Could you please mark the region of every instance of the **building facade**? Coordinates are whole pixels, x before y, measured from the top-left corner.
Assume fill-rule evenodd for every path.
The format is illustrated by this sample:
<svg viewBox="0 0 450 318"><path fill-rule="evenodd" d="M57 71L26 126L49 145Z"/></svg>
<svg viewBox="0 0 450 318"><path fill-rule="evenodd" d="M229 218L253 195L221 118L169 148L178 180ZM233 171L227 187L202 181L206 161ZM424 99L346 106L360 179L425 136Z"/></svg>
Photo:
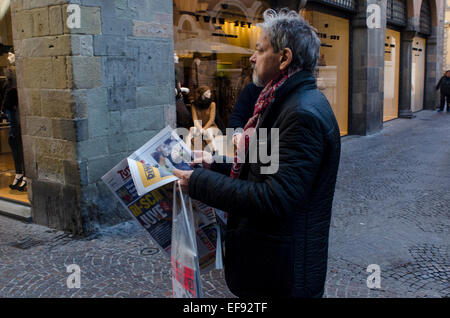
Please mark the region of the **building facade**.
<svg viewBox="0 0 450 318"><path fill-rule="evenodd" d="M257 26L266 8L287 7L297 11L316 28L322 42L319 65L316 71L318 86L328 98L338 120L342 135L365 135L380 132L385 121L401 117L411 118L417 110L436 108L438 101L435 85L442 73L444 44L444 0L263 0L259 1L243 0L173 0L3 0L9 7L0 18L2 53L0 57L0 70L7 68L6 51L13 48L15 53L22 137L26 171L29 182L26 204L31 207L32 222L84 235L94 232L101 226L111 225L126 219L127 215L114 200L100 178L116 164L142 145L166 125L176 126L175 79L192 92L186 98L187 104L196 98L196 88L210 86L218 108L218 120L224 128L238 94L251 78L249 58L254 50L259 31ZM2 195L0 188L0 197L16 202L11 193ZM7 148L1 155L3 163L9 161ZM174 63L174 53L179 60Z"/></svg>
<svg viewBox="0 0 450 318"><path fill-rule="evenodd" d="M450 70L450 2L449 0L445 0L445 18L444 25L445 29L444 40L444 56L443 71Z"/></svg>

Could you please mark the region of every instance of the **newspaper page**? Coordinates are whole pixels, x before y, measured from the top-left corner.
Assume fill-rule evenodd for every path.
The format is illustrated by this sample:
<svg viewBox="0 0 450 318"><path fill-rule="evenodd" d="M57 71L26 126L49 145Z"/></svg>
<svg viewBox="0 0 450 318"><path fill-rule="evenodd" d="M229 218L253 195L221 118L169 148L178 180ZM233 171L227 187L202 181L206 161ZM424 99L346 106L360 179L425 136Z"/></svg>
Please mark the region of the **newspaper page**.
<svg viewBox="0 0 450 318"><path fill-rule="evenodd" d="M175 168L182 170L193 170L190 166L191 158L191 151L170 126L168 126L130 156L128 158L128 162L130 169L137 191L138 195L142 195L155 189L161 186L172 182L178 180L172 173Z"/></svg>
<svg viewBox="0 0 450 318"><path fill-rule="evenodd" d="M195 200L191 200L194 213L194 225L196 230L198 254L199 256L199 264L201 269L206 271L215 268L217 240L217 223L214 209L199 201Z"/></svg>
<svg viewBox="0 0 450 318"><path fill-rule="evenodd" d="M146 229L152 238L164 252L170 253L171 243L172 217L172 212L173 196L170 185L161 187L141 196L137 193L128 164L127 159L124 159L104 176L101 178L105 183L124 208Z"/></svg>
<svg viewBox="0 0 450 318"><path fill-rule="evenodd" d="M172 129L168 126L130 156L123 160L106 174L102 178L116 198L120 201L122 206L146 229L154 241L166 252L170 255L171 247L173 204L172 182L179 179L172 174L173 168L177 168L181 170L193 170L190 166L191 158L191 151ZM217 240L217 220L214 209L196 200L191 200L195 219L195 228L200 267L201 272L205 272L215 267Z"/></svg>

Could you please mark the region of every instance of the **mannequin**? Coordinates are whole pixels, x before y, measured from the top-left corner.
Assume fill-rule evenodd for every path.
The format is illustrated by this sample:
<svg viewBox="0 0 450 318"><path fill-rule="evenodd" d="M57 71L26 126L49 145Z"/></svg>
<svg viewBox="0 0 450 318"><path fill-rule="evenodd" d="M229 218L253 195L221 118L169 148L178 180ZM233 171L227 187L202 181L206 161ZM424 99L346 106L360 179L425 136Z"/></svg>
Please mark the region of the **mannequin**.
<svg viewBox="0 0 450 318"><path fill-rule="evenodd" d="M8 186L14 190L25 191L27 184L27 180L24 174L24 167L23 150L20 127L19 116L18 97L16 84L15 69L12 65L7 71L6 75L7 79L2 107L7 114L10 125L10 133L8 141L12 151L15 166L16 174L12 184ZM15 62L14 58L12 61Z"/></svg>
<svg viewBox="0 0 450 318"><path fill-rule="evenodd" d="M185 102L184 103L185 97L191 91L187 88L182 86L178 79L178 75L175 69L175 91L176 107L177 123L177 127L182 127L188 129L192 126L191 114L187 108ZM174 63L177 64L179 63L179 58L175 52L174 54Z"/></svg>
<svg viewBox="0 0 450 318"><path fill-rule="evenodd" d="M13 52L9 52L8 54L8 58L7 58L9 62L11 65L15 65L15 54Z"/></svg>
<svg viewBox="0 0 450 318"><path fill-rule="evenodd" d="M204 141L209 141L209 146L213 152L217 151L216 143L213 137L217 134L218 128L215 122L216 114L216 103L212 101L212 96L210 88L206 86L202 86L197 89L197 99L192 106L192 118L194 123L194 127L191 127L191 131L188 137L188 141L191 140L192 136L197 137L202 136ZM196 150L201 150L199 149L193 149Z"/></svg>

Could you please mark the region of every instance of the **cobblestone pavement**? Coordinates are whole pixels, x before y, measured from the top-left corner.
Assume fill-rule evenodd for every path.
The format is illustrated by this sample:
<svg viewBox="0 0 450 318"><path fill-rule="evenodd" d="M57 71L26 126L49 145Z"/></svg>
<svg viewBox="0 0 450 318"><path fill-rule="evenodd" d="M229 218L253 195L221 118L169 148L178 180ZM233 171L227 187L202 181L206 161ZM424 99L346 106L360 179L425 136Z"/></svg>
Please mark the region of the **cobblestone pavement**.
<svg viewBox="0 0 450 318"><path fill-rule="evenodd" d="M399 119L386 123L383 132L367 137L350 136L343 139L342 158L335 197L330 239L329 262L325 297L450 297L449 235L450 215L450 114L422 111L413 120ZM169 259L161 252L152 255L153 244L144 230L131 221L103 230L96 236L82 239L37 225L27 224L0 216L0 297L171 297L170 266ZM205 297L233 297L224 283L223 271L216 270L202 276ZM366 284L368 264L379 264L381 271L381 289L369 289ZM77 263L81 269L81 289L67 289L66 282L69 275L65 267Z"/></svg>

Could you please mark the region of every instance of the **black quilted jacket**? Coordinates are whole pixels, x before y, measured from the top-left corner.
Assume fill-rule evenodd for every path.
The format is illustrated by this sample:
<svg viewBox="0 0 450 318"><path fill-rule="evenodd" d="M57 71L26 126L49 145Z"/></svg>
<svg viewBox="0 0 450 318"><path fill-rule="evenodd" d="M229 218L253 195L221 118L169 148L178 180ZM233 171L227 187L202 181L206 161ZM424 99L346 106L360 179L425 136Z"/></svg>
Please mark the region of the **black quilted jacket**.
<svg viewBox="0 0 450 318"><path fill-rule="evenodd" d="M279 170L273 174L261 174L261 167L271 165L260 162L244 164L239 180L234 180L229 177L230 166L225 164L213 164L212 170L196 169L192 174L189 185L190 196L229 213L225 250L225 276L228 287L236 295L241 297L256 296L285 297L322 297L327 269L328 240L332 205L340 156L340 135L339 128L332 110L324 95L318 90L312 73L301 71L290 78L277 92L275 100L265 111L257 127L279 128ZM267 144L271 150L271 136L270 131L265 139L258 142Z"/></svg>

